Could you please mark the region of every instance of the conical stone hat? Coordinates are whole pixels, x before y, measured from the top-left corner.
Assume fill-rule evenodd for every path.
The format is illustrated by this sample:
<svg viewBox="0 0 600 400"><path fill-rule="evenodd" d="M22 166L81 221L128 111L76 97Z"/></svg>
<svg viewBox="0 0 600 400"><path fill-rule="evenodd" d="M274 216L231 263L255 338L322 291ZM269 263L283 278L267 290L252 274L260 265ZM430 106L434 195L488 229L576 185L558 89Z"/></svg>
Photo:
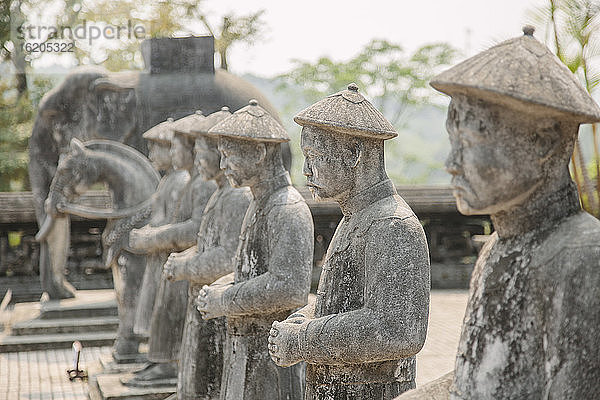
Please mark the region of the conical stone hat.
<svg viewBox="0 0 600 400"><path fill-rule="evenodd" d="M548 48L533 37L533 27L527 26L523 28L524 35L501 43L466 60L433 78L430 85L434 88L451 96L458 94L472 95L496 103L500 103L518 110L532 110L574 120L580 123L591 123L600 121L600 109L573 74Z"/></svg>
<svg viewBox="0 0 600 400"><path fill-rule="evenodd" d="M248 105L235 112L230 116L214 126L209 130L209 134L220 136L232 137L240 139L264 142L274 142L278 143L290 141L289 136L281 124L274 119L271 115L258 104L257 100L251 99Z"/></svg>
<svg viewBox="0 0 600 400"><path fill-rule="evenodd" d="M294 117L294 121L302 126L310 125L351 135L360 136L384 140L396 137L397 133L389 121L367 100L358 92L357 84L351 83L347 89L331 95L306 108Z"/></svg>
<svg viewBox="0 0 600 400"><path fill-rule="evenodd" d="M175 134L184 135L190 137L195 137L191 133L191 129L199 123L206 118L202 113L202 111L198 110L194 113L186 116L174 121L171 126Z"/></svg>
<svg viewBox="0 0 600 400"><path fill-rule="evenodd" d="M214 126L225 119L232 115L228 107L222 107L221 110L212 113L207 116L202 120L192 127L191 134L197 137L200 136L217 136L208 132Z"/></svg>
<svg viewBox="0 0 600 400"><path fill-rule="evenodd" d="M154 126L146 131L142 135L144 139L168 145L171 143L173 136L173 130L172 126L174 122L173 118L168 118L167 120L160 123Z"/></svg>

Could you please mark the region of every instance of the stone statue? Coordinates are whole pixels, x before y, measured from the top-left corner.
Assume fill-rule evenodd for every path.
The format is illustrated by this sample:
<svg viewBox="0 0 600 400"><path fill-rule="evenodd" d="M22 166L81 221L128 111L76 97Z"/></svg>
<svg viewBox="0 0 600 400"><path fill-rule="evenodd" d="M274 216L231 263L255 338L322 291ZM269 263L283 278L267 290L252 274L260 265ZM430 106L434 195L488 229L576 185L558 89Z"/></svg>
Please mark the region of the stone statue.
<svg viewBox="0 0 600 400"><path fill-rule="evenodd" d="M447 122L452 151L445 165L451 176L458 208L464 214L490 214L496 231L481 251L472 276L469 297L454 372L437 382L400 398L431 398L430 393L437 393L437 399L586 399L597 398L600 392L600 340L594 333L600 325L600 221L581 210L576 189L569 173L568 165L580 124L600 122L600 109L569 70L542 44L533 37L533 27L525 27L523 36L504 42L469 59L435 77L430 85L451 96Z"/></svg>
<svg viewBox="0 0 600 400"><path fill-rule="evenodd" d="M102 236L104 250L105 264L111 266L118 306L119 326L112 354L116 360L130 360L138 356L138 346L141 338L133 332L136 306L146 262L144 256L133 253L128 241L131 228L143 226L149 220L152 209L152 196L159 182L160 177L147 158L132 148L115 141L101 140L94 140L83 143L76 139L72 139L71 151L62 157L51 185L46 205L47 223L54 225L61 215L72 214L88 218L109 219ZM113 199L113 210L103 210L72 204L75 199L95 183L106 183ZM56 229L52 226L47 229L43 228L39 234ZM56 249L62 246L51 246Z"/></svg>
<svg viewBox="0 0 600 400"><path fill-rule="evenodd" d="M287 366L306 360L306 399L389 399L415 386L415 355L424 344L427 328L430 282L428 248L424 232L418 218L396 191L385 170L384 159L384 141L398 135L390 123L359 93L356 84L349 84L348 89L327 97L299 113L294 119L302 128L301 146L305 156L304 171L310 189L316 199L332 199L339 203L344 216L332 239L323 266L315 302L295 313L282 322L274 322L269 339L269 348L272 358L278 365Z"/></svg>
<svg viewBox="0 0 600 400"><path fill-rule="evenodd" d="M181 349L176 399L183 400L195 400L201 398L218 399L221 381L223 358L223 347L225 336L225 321L224 317L203 321L193 302L203 286L209 284L233 271L233 261L239 240L242 222L251 199L251 194L249 188L232 188L220 167L220 154L218 150L218 137L208 133L210 128L231 115L226 106L220 111L209 115L198 125L192 127L192 134L196 134L195 153L196 165L202 179L216 181L217 189L210 198L204 212L198 235L197 250L193 252L171 254L163 269L167 279L174 281L189 280L188 304Z"/></svg>
<svg viewBox="0 0 600 400"><path fill-rule="evenodd" d="M159 227L142 229L132 232L130 239L131 246L137 249L150 248L171 251L180 251L194 246L205 206L217 187L213 181L204 181L194 169L193 137L190 132L190 128L205 118L198 110L196 113L175 121L172 126L174 135L171 147L171 154L174 168L188 171L191 178L184 190L175 218L174 222ZM137 372L132 379L122 382L130 386L146 386L175 385L177 380L177 363L184 325L188 286L186 281L170 282L163 277L160 282L151 321L148 357L149 364L143 369Z"/></svg>
<svg viewBox="0 0 600 400"><path fill-rule="evenodd" d="M61 154L68 152L71 139L76 137L82 141L96 139L109 139L129 145L147 155L146 147L141 134L168 117L181 118L199 108L209 113L216 111L225 103L234 111L246 105L250 98L257 98L274 117L278 118L276 111L258 89L246 81L223 70L214 68L214 37L201 37L171 38L153 38L142 42L141 47L145 65L145 71L132 71L110 72L100 67L87 66L74 68L61 83L44 95L40 103L29 142L29 173L38 224L42 226L46 218L44 203ZM40 242L40 276L42 288L52 299L74 297L74 289L64 280L64 268L68 257L59 249L49 248L49 243L69 243L69 237L65 227L69 223L68 216L56 221L55 228L48 236L48 241ZM283 149L285 164L291 165L291 154L288 146Z"/></svg>
<svg viewBox="0 0 600 400"><path fill-rule="evenodd" d="M260 106L256 100L251 100L249 104L212 128L209 133L218 134L222 168L231 185L235 187L249 186L253 197L243 222L233 277L229 275L202 289L197 299L198 309L206 320L226 316L227 328L220 399L273 399L298 399L302 398L303 370L301 365L284 368L276 366L270 359L267 346L268 333L273 322L283 318L296 308L306 304L309 291L313 252L313 222L311 214L303 198L291 184L289 175L284 169L278 144L290 140L283 127Z"/></svg>
<svg viewBox="0 0 600 400"><path fill-rule="evenodd" d="M149 157L157 170L165 172L154 196L151 218L148 225L142 228L142 232L170 223L174 221L176 211L184 189L189 181L189 173L184 169L173 169L170 148L173 137L172 125L174 120L170 118L149 130L142 135L148 142ZM134 328L136 334L148 337L150 333L150 323L162 272L163 265L166 261L169 254L167 250L162 246L157 249L153 247L142 248L138 246L138 251L146 254L146 266L138 300ZM135 228L129 236L135 236L138 232ZM148 242L144 244L152 244Z"/></svg>

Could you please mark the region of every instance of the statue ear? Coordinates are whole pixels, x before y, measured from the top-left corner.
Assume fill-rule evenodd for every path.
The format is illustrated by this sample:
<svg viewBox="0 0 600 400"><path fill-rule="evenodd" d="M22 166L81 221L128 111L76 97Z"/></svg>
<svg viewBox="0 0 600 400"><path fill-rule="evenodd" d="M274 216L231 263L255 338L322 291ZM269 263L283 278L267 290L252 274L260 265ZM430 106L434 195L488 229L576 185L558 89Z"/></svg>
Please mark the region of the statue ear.
<svg viewBox="0 0 600 400"><path fill-rule="evenodd" d="M560 140L560 124L557 122L542 128L535 132L535 147L537 155L540 157L540 161L542 162L549 158L553 155L559 144Z"/></svg>
<svg viewBox="0 0 600 400"><path fill-rule="evenodd" d="M86 149L84 145L80 140L76 138L72 138L70 144L70 152L75 155L80 155L84 153L85 153Z"/></svg>
<svg viewBox="0 0 600 400"><path fill-rule="evenodd" d="M261 162L265 159L267 151L265 143L259 143L257 147L258 153L256 164L260 163Z"/></svg>
<svg viewBox="0 0 600 400"><path fill-rule="evenodd" d="M361 160L361 157L364 150L363 142L361 141L356 141L351 145L350 150L351 155L350 157L349 164L353 167L351 168L356 168Z"/></svg>

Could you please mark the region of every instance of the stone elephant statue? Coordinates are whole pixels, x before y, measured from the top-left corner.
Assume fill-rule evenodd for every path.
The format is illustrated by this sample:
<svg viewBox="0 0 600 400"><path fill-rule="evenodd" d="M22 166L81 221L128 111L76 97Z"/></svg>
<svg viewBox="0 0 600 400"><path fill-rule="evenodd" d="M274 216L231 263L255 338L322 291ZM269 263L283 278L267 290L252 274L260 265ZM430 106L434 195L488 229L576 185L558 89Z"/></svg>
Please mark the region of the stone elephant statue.
<svg viewBox="0 0 600 400"><path fill-rule="evenodd" d="M42 227L47 215L44 205L61 154L68 152L71 139L76 138L85 141L95 139L110 139L126 144L147 155L147 150L142 135L146 130L169 117L177 119L200 109L206 114L217 111L223 106L228 106L232 112L248 104L249 99L256 98L263 107L278 119L278 113L258 89L246 81L214 66L214 40L211 36L180 38L159 38L146 40L140 45L145 64L144 71L110 72L98 66L79 67L72 70L61 83L47 93L41 100L29 144L29 172L38 224ZM52 232L40 242L40 276L42 288L53 299L74 297L74 289L64 278L64 271L69 245L69 217L65 216L54 221ZM288 146L281 148L284 162L288 168L291 164L291 153Z"/></svg>

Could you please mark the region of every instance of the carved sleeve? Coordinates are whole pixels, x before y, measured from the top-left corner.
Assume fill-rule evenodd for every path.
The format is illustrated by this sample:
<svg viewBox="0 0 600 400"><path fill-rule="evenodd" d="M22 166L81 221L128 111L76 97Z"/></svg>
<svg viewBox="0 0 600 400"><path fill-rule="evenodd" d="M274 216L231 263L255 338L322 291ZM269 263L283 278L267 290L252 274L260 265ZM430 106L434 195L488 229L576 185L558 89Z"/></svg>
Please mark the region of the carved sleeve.
<svg viewBox="0 0 600 400"><path fill-rule="evenodd" d="M296 203L277 205L272 208L268 214L267 249L269 253L267 271L262 274L247 281L235 284L224 293L223 298L227 315L239 315L266 314L293 309L306 304L310 286L310 280L312 267L314 231L311 213L304 201L297 201Z"/></svg>
<svg viewBox="0 0 600 400"><path fill-rule="evenodd" d="M148 247L154 251L164 250L177 251L182 251L196 244L197 235L200 225L204 209L210 197L216 188L215 182L204 182L197 176L191 184L191 196L186 196L191 200L186 201L180 207L182 210L179 215L180 219L185 219L181 222L169 224L154 228L149 231L148 243Z"/></svg>
<svg viewBox="0 0 600 400"><path fill-rule="evenodd" d="M223 203L220 208L224 211L219 214L219 219L215 225L220 229L219 236L219 245L214 247L206 248L201 253L197 253L188 262L190 274L190 281L200 284L209 284L221 277L233 271L233 261L239 240L241 226L247 209L250 202L250 193L237 189L232 191L231 195L222 199Z"/></svg>
<svg viewBox="0 0 600 400"><path fill-rule="evenodd" d="M304 322L299 334L300 349L304 360L310 363L334 365L339 364L372 362L398 359L412 356L420 350L425 340L427 325L430 283L428 250L424 233L417 219L413 217L406 219L392 217L375 221L365 235L364 252L365 274L364 307L353 311L329 315Z"/></svg>

